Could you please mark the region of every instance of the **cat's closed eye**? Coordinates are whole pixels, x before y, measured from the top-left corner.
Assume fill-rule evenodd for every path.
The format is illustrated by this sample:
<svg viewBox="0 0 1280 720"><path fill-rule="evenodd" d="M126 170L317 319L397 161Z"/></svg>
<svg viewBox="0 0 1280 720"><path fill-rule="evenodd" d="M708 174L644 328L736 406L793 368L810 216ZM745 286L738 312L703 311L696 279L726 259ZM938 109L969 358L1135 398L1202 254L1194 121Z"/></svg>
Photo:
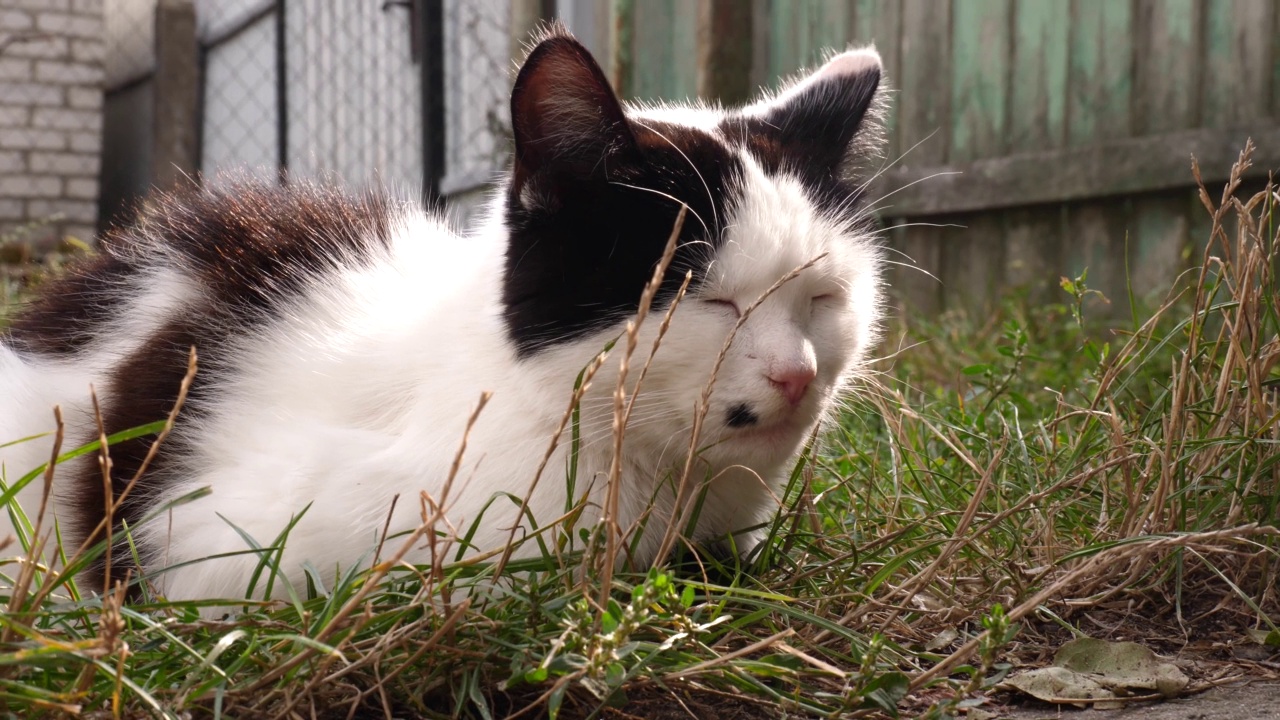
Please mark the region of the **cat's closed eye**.
<svg viewBox="0 0 1280 720"><path fill-rule="evenodd" d="M824 314L833 310L837 310L844 304L846 296L841 292L837 291L822 293L811 296L809 302L809 312L811 317L818 315L820 312Z"/></svg>
<svg viewBox="0 0 1280 720"><path fill-rule="evenodd" d="M735 319L741 316L741 311L737 304L733 301L728 299L706 298L703 302L716 308L727 312L731 312Z"/></svg>

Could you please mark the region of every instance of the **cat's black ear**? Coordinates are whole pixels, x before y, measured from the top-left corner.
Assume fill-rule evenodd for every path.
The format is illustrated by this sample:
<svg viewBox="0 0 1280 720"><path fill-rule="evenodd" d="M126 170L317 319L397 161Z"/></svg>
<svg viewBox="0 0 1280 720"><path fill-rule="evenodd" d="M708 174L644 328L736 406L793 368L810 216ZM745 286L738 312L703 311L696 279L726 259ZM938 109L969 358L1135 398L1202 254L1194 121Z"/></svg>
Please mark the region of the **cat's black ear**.
<svg viewBox="0 0 1280 720"><path fill-rule="evenodd" d="M747 108L747 112L763 118L786 155L792 157L792 164L803 171L827 174L838 172L858 138L875 122L869 119L877 106L877 93L881 84L882 66L880 56L872 47L842 53L833 57L817 70L788 87L775 97Z"/></svg>
<svg viewBox="0 0 1280 720"><path fill-rule="evenodd" d="M517 76L511 97L511 115L515 144L514 191L521 194L527 184L544 178L553 186L564 177L593 177L605 172L612 161L624 159L635 151L635 142L621 106L604 73L584 46L567 34L553 33L532 50Z"/></svg>

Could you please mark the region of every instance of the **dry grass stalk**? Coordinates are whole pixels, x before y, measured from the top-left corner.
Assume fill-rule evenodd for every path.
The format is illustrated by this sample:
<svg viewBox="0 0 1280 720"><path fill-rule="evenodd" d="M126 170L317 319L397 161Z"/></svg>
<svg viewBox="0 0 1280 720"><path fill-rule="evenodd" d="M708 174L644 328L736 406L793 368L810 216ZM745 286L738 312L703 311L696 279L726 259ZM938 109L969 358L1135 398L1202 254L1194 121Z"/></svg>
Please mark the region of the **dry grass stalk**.
<svg viewBox="0 0 1280 720"><path fill-rule="evenodd" d="M44 483L40 505L31 537L31 547L21 567L17 578L11 591L8 613L15 623L22 623L25 619L21 611L38 567L42 565L42 561L48 538L43 532L43 525L48 509L48 503L58 459L60 455L65 433L65 427L60 407L55 406L53 410L56 426L50 459L43 476ZM0 638L0 642L13 642L17 636L17 629L12 625L6 626Z"/></svg>
<svg viewBox="0 0 1280 720"><path fill-rule="evenodd" d="M639 330L645 321L677 248L678 239L686 219L688 207L682 204L679 210L664 251L642 293L635 317L627 323L623 337L626 344L619 362L618 375L614 393L613 432L613 453L607 479L607 493L600 523L606 533L605 550L599 571L601 575L599 605L606 608L608 595L612 590L612 578L617 562L623 530L617 521L618 506L621 489L624 435L635 401L641 390L638 382L628 400L627 380L631 359L637 347ZM668 311L668 316L677 306L673 303ZM658 349L655 342L650 360ZM689 275L683 287L688 285Z"/></svg>

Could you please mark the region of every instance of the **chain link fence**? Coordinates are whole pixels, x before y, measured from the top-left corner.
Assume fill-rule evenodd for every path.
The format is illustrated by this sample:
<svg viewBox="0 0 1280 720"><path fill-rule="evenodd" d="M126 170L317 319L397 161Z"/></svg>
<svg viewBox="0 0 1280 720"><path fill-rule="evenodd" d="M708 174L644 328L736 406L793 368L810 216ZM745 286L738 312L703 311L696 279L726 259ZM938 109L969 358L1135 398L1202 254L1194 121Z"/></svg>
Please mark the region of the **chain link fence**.
<svg viewBox="0 0 1280 720"><path fill-rule="evenodd" d="M423 185L422 57L418 49L415 5L377 0L350 2L319 2L315 0L270 0L258 2L198 4L204 81L201 115L200 169L212 181L245 173L268 178L281 171L295 177L327 177L356 187L373 181L406 193Z"/></svg>
<svg viewBox="0 0 1280 720"><path fill-rule="evenodd" d="M280 148L281 94L287 93L286 76L280 76L277 47L280 4L271 0L260 2L197 2L197 27L203 83L199 114L199 168L208 180L215 183L231 175L242 176L247 173L265 179L276 178L283 155Z"/></svg>
<svg viewBox="0 0 1280 720"><path fill-rule="evenodd" d="M446 146L444 171L440 191L463 202L478 189L485 187L504 166L511 150L511 131L508 100L513 63L510 3L503 0L449 0L444 3L445 134Z"/></svg>

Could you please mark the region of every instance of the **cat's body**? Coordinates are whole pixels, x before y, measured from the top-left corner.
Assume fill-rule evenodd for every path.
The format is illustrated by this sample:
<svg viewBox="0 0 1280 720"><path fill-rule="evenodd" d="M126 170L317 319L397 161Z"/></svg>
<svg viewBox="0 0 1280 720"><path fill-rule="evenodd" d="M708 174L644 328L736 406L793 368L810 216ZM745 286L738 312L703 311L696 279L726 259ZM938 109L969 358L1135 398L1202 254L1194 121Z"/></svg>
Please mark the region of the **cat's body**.
<svg viewBox="0 0 1280 720"><path fill-rule="evenodd" d="M872 50L845 53L777 97L735 113L703 108L640 108L624 114L592 60L574 40L554 31L531 53L513 92L516 164L480 227L464 237L414 207L297 185L286 189L243 186L162 200L135 228L116 233L98 259L51 286L16 322L0 349L0 443L51 430L54 403L67 417L66 450L98 436L87 388L96 388L108 434L164 418L176 398L193 344L201 365L174 433L115 515L131 524L144 569L169 598L242 597L259 556L245 553L203 562L190 561L248 549L242 531L266 546L296 517L281 564L290 582L301 583L304 561L326 572L367 561L399 496L389 528L393 535L419 525L425 495L440 502L469 418L485 391L492 397L476 420L445 503L448 524L471 540L470 553L490 551L528 532L517 510L559 427L580 371L624 329L659 258L682 201L691 208L676 256L640 337L627 386L633 388L685 271L695 277L652 361L626 432L617 518L623 530L648 517L634 560L651 561L677 502L672 489L685 463L696 406L737 315L793 269L814 263L767 296L740 327L714 384L690 479L707 492L698 516L697 539L715 539L762 522L771 514L797 451L859 366L875 333L879 309L878 254L855 202L857 186L843 176L849 150L878 91L879 60ZM578 527L591 527L604 505L612 451L613 397L622 349L616 346L582 401L576 495L588 498ZM60 469L54 493L57 516L72 538L82 538L104 517L102 472L87 459ZM528 511L541 527L556 522L570 505L565 481L571 444L566 431L529 500ZM0 449L8 485L48 458L50 438ZM136 474L152 442L147 437L113 448L115 494ZM207 485L212 493L138 526L155 509ZM39 506L38 481L18 495L29 514ZM427 563L428 543L405 559Z"/></svg>

